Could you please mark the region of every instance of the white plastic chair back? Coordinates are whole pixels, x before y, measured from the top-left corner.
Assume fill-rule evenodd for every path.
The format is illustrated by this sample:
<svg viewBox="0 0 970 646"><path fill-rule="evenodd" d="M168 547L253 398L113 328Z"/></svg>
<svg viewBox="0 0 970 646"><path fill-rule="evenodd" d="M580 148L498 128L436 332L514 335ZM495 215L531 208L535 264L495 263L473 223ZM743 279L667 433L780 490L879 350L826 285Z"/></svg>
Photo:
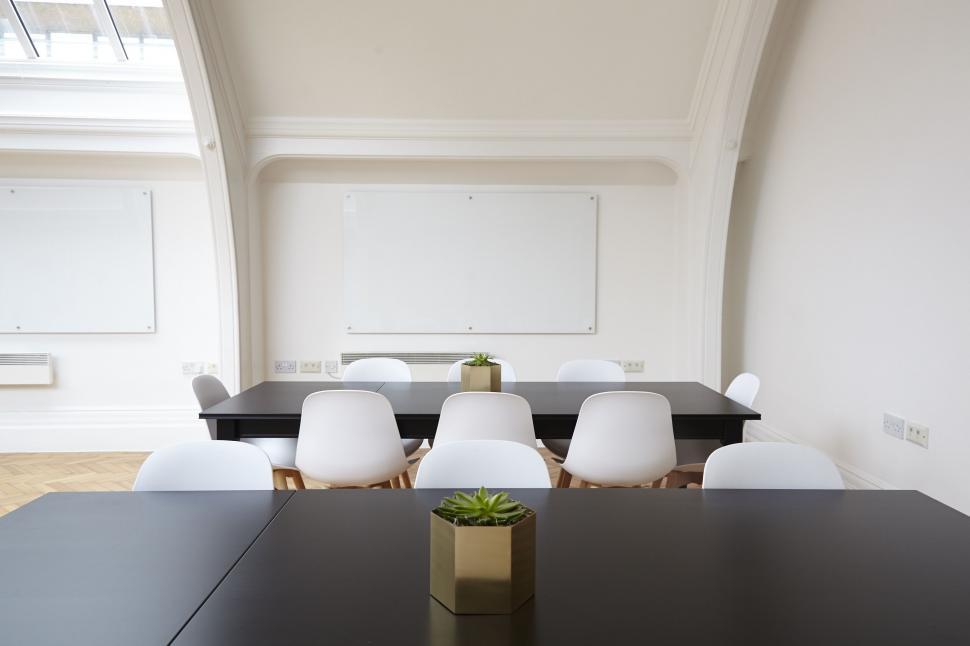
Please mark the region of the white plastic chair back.
<svg viewBox="0 0 970 646"><path fill-rule="evenodd" d="M844 489L844 483L836 466L823 452L811 447L790 443L766 442L729 444L713 452L708 459L704 468L703 489Z"/></svg>
<svg viewBox="0 0 970 646"><path fill-rule="evenodd" d="M497 440L471 440L454 442L443 445L436 443L433 449L422 458L415 481L415 488L476 489L482 486L492 489L523 488L547 488L551 486L549 474L545 462L537 450L516 442Z"/></svg>
<svg viewBox="0 0 970 646"><path fill-rule="evenodd" d="M406 363L398 359L378 357L362 359L352 362L345 368L342 381L371 382L412 382L412 376L409 368Z"/></svg>
<svg viewBox="0 0 970 646"><path fill-rule="evenodd" d="M456 441L475 440L502 440L518 442L535 449L536 441L531 408L527 400L520 396L509 393L487 392L463 392L451 395L445 401L442 407L434 440L436 446Z"/></svg>
<svg viewBox="0 0 970 646"><path fill-rule="evenodd" d="M656 393L633 391L595 393L586 399L581 408L563 468L571 474L588 482L604 485L627 486L642 484L662 478L676 465L676 456L670 405L666 398Z"/></svg>
<svg viewBox="0 0 970 646"><path fill-rule="evenodd" d="M615 362L596 359L590 360L574 360L563 363L559 369L556 381L565 382L626 382L626 377L621 366Z"/></svg>
<svg viewBox="0 0 970 646"><path fill-rule="evenodd" d="M516 373L512 365L504 359L493 358L492 361L501 365L501 381L504 383L509 382L509 383L517 381ZM448 382L461 382L461 366L469 359L463 359L452 364L449 369L447 377Z"/></svg>
<svg viewBox="0 0 970 646"><path fill-rule="evenodd" d="M741 373L734 378L725 392L725 396L749 408L752 406L760 388L760 380L756 375L749 373Z"/></svg>
<svg viewBox="0 0 970 646"><path fill-rule="evenodd" d="M264 451L242 442L214 440L179 444L155 451L143 463L138 473L133 487L133 491L198 491L221 490L274 490L272 466Z"/></svg>
<svg viewBox="0 0 970 646"><path fill-rule="evenodd" d="M338 390L312 393L304 400L296 454L296 467L307 476L335 486L364 486L386 481L401 474L408 466L391 405L384 396L370 391Z"/></svg>
<svg viewBox="0 0 970 646"><path fill-rule="evenodd" d="M212 375L198 375L192 381L192 388L201 410L206 409L219 403L231 397L222 382L216 377ZM211 439L216 439L217 435L216 419L208 419L206 420Z"/></svg>
<svg viewBox="0 0 970 646"><path fill-rule="evenodd" d="M274 467L295 468L295 459L297 439L292 437L253 437L249 438L243 438L239 441L258 447L266 453Z"/></svg>

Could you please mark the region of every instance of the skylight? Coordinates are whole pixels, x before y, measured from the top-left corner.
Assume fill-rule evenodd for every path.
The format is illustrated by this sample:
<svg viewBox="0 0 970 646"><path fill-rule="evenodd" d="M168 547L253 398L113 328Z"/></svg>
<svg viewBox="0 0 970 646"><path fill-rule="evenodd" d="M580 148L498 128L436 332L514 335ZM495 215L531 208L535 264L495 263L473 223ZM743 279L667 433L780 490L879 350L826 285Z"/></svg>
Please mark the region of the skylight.
<svg viewBox="0 0 970 646"><path fill-rule="evenodd" d="M0 0L0 27L2 34L0 41L0 61L31 61L75 65L120 66L143 66L178 69L178 61L168 17L161 0Z"/></svg>

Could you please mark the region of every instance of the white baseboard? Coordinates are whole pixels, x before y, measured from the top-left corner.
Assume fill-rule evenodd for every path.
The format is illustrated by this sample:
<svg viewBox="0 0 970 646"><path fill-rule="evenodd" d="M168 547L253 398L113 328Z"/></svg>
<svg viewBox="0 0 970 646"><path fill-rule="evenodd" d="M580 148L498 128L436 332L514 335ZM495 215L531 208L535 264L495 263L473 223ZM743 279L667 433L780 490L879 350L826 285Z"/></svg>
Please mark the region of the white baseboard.
<svg viewBox="0 0 970 646"><path fill-rule="evenodd" d="M197 409L68 409L37 411L0 412L0 453L29 452L152 451L165 446L187 441L208 439L209 435L204 422L198 418Z"/></svg>
<svg viewBox="0 0 970 646"><path fill-rule="evenodd" d="M898 489L895 486L852 465L833 459L841 474L847 489ZM789 434L772 427L761 421L747 421L744 428L744 441L790 442L791 443L808 444Z"/></svg>

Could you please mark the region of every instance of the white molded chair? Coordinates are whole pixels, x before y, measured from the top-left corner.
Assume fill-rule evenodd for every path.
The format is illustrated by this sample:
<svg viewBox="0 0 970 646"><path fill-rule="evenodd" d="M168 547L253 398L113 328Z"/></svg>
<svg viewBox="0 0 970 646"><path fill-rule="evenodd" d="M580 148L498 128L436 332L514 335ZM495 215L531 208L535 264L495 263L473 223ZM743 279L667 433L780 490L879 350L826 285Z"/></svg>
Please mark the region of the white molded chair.
<svg viewBox="0 0 970 646"><path fill-rule="evenodd" d="M216 377L212 375L199 375L192 379L192 388L200 408L204 410L213 406L231 397L221 381ZM217 423L215 419L205 419L211 439L215 440L217 437Z"/></svg>
<svg viewBox="0 0 970 646"><path fill-rule="evenodd" d="M397 359L378 357L357 360L351 363L345 368L342 381L348 382L352 381L359 382L412 382L412 375L410 369L405 362ZM420 448L423 440L419 439L403 439L402 443L406 456L410 456Z"/></svg>
<svg viewBox="0 0 970 646"><path fill-rule="evenodd" d="M405 486L410 486L406 471L408 466L391 405L385 397L375 392L354 390L333 390L311 393L303 403L295 464L304 473L333 487L363 487L378 484L397 487L399 477Z"/></svg>
<svg viewBox="0 0 970 646"><path fill-rule="evenodd" d="M620 364L610 361L594 359L592 360L572 360L561 365L558 372L557 381L562 382L626 382L625 374ZM570 439L543 439L543 445L559 458L564 460L567 456L570 445Z"/></svg>
<svg viewBox="0 0 970 646"><path fill-rule="evenodd" d="M411 371L405 362L397 359L380 357L355 360L344 369L342 381L371 382L408 382L412 381Z"/></svg>
<svg viewBox="0 0 970 646"><path fill-rule="evenodd" d="M824 453L811 447L789 443L763 442L733 444L722 447L711 454L707 461L703 478L703 489L844 489L844 483L836 466Z"/></svg>
<svg viewBox="0 0 970 646"><path fill-rule="evenodd" d="M684 486L699 486L702 480L706 461L714 451L720 448L718 440L679 440L677 444L678 450L678 465L666 477L666 488L676 488ZM760 379L752 373L740 373L732 381L724 393L726 397L748 408L752 407L760 388Z"/></svg>
<svg viewBox="0 0 970 646"><path fill-rule="evenodd" d="M493 440L468 440L438 444L422 459L415 480L415 488L477 489L482 486L495 489L518 488L550 488L549 474L545 462L537 450L515 441Z"/></svg>
<svg viewBox="0 0 970 646"><path fill-rule="evenodd" d="M154 452L143 463L138 473L133 487L133 491L200 491L223 490L274 490L273 468L266 454L258 448L241 442L212 440L200 442L189 442L164 448Z"/></svg>
<svg viewBox="0 0 970 646"><path fill-rule="evenodd" d="M755 375L751 373L741 373L736 376L728 387L725 392L725 396L742 405L750 408L753 404L760 388L760 379Z"/></svg>
<svg viewBox="0 0 970 646"><path fill-rule="evenodd" d="M564 382L625 382L626 378L622 368L617 362L597 359L589 359L585 360L573 360L565 362L560 366L557 376L557 381Z"/></svg>
<svg viewBox="0 0 970 646"><path fill-rule="evenodd" d="M661 478L674 467L676 460L671 411L668 400L659 394L639 391L621 391L594 394L586 399L580 410L568 455L563 463L558 486L568 487L573 476L580 478L584 487L590 484L605 486L638 486Z"/></svg>
<svg viewBox="0 0 970 646"><path fill-rule="evenodd" d="M531 408L527 400L516 394L495 392L463 392L451 395L445 401L442 407L435 435L435 447L452 442L470 440L499 440L514 441L535 449L536 441Z"/></svg>
<svg viewBox="0 0 970 646"><path fill-rule="evenodd" d="M296 489L305 489L302 478L295 466L296 438L282 437L254 437L239 440L258 447L266 453L274 468L274 481L279 488L286 489L287 478L292 478ZM229 393L221 381L213 375L199 375L192 380L192 388L201 409L206 409L229 398ZM211 438L215 440L217 436L216 419L206 419Z"/></svg>
<svg viewBox="0 0 970 646"><path fill-rule="evenodd" d="M505 383L517 382L516 373L512 365L506 360L493 357L492 361L501 365L501 381ZM447 377L448 382L461 382L461 366L469 359L463 359L452 364L449 369Z"/></svg>

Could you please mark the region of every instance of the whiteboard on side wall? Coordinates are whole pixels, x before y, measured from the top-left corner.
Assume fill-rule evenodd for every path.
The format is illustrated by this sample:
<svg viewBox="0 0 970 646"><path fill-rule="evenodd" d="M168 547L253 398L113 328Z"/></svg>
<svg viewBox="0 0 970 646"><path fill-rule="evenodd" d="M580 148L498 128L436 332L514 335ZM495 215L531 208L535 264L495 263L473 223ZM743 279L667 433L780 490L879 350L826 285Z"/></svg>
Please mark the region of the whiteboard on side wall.
<svg viewBox="0 0 970 646"><path fill-rule="evenodd" d="M344 279L346 332L360 333L595 333L597 196L589 193L553 192L354 191L344 195Z"/></svg>
<svg viewBox="0 0 970 646"><path fill-rule="evenodd" d="M155 328L154 281L151 192L143 188L72 186L0 186L0 333L153 333Z"/></svg>

